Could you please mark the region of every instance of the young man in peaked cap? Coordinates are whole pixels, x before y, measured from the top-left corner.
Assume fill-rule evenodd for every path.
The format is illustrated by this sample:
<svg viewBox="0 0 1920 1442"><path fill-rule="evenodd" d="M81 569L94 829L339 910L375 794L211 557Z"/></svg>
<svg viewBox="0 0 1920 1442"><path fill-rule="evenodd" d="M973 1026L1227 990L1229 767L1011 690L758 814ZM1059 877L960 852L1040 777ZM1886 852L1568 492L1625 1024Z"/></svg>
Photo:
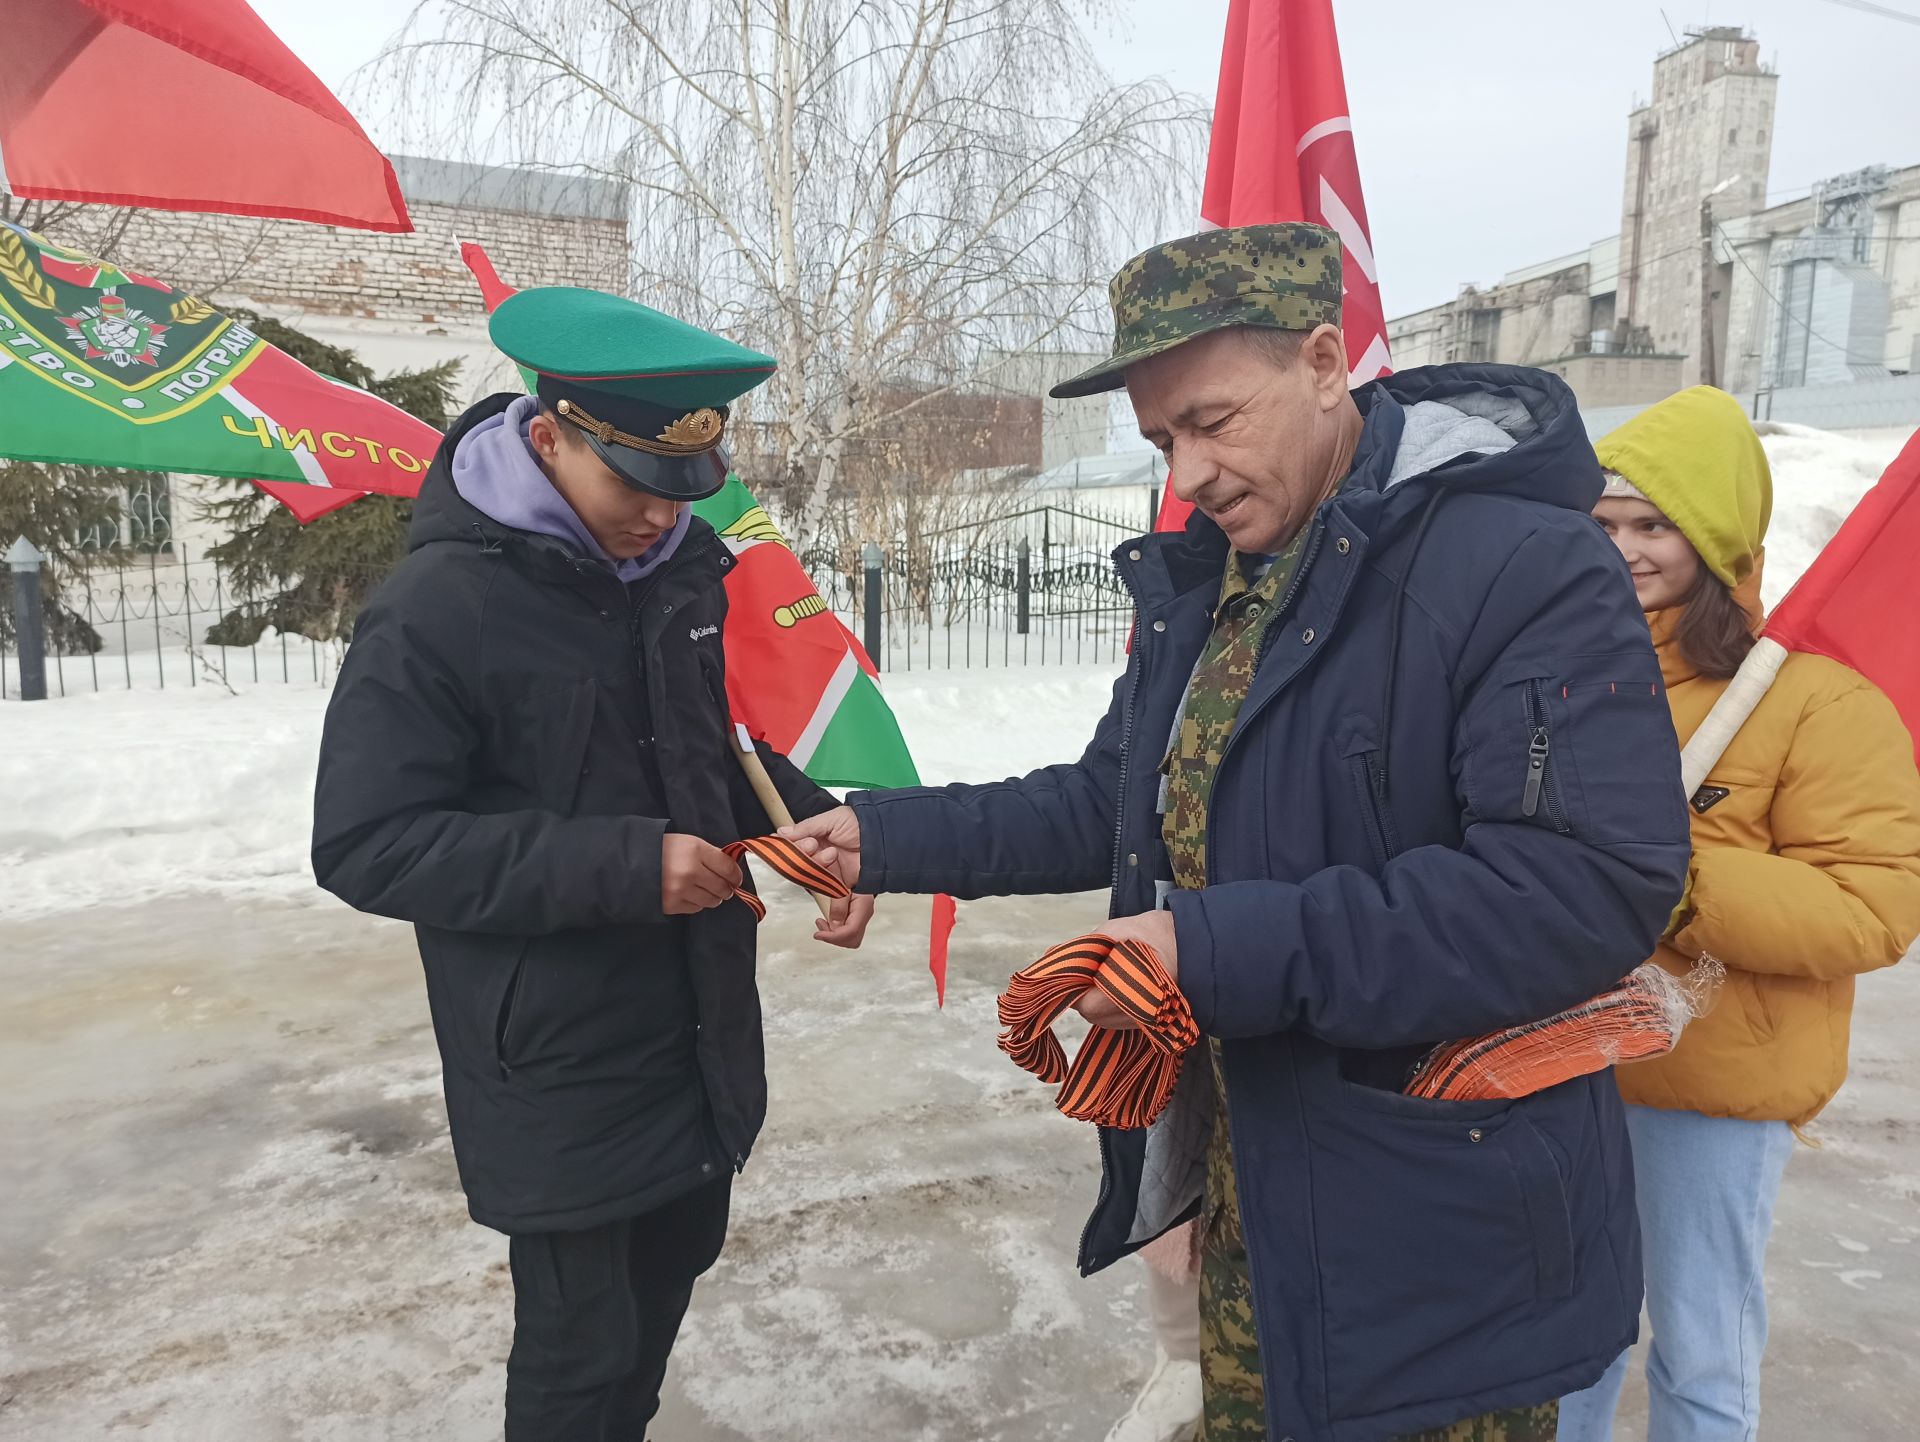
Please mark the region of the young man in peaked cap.
<svg viewBox="0 0 1920 1442"><path fill-rule="evenodd" d="M752 912L733 895L743 870L719 848L772 827L731 753L722 632L730 555L687 506L722 487L728 404L772 374L773 360L631 301L587 290L521 291L494 311L492 340L526 372L536 394L483 399L452 427L422 485L405 558L360 616L328 713L317 778L313 862L319 883L357 908L415 923L443 1070L453 1147L473 1219L508 1234L517 1326L507 1369L508 1442L627 1442L644 1437L694 1283L721 1251L733 1173L744 1166L767 1106ZM833 800L780 755L762 751L779 791L797 816L819 813Z"/></svg>

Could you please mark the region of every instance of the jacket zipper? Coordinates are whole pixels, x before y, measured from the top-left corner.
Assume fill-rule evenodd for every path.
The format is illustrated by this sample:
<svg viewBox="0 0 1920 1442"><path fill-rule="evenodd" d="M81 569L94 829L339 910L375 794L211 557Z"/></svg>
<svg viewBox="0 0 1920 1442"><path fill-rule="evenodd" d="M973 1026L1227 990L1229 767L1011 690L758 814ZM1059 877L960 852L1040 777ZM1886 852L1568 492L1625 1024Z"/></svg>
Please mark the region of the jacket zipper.
<svg viewBox="0 0 1920 1442"><path fill-rule="evenodd" d="M1152 630L1141 622L1145 619L1138 595L1128 574L1122 568L1120 578L1135 608L1134 647L1129 657L1127 698L1123 716L1113 849L1113 870L1109 907L1110 916L1116 910L1122 878L1125 804L1133 748L1131 740L1140 679L1144 674L1144 653ZM1089 1261L1089 1239L1095 1220L1101 1217L1110 1200L1112 1188L1112 1166L1109 1137L1104 1127L1097 1132L1101 1164L1101 1179L1096 1201L1081 1232L1077 1259L1084 1272Z"/></svg>
<svg viewBox="0 0 1920 1442"><path fill-rule="evenodd" d="M1541 683L1536 679L1526 682L1526 712L1530 736L1527 766L1521 806L1522 816L1530 818L1536 815L1544 798L1549 818L1556 830L1564 834L1571 831L1548 771L1552 748L1552 740Z"/></svg>
<svg viewBox="0 0 1920 1442"><path fill-rule="evenodd" d="M628 603L628 635L629 647L644 687L646 676L641 661L642 620L646 603L666 576L720 545L715 536L678 553L650 577L638 595L631 595L617 577L610 578ZM747 1159L743 1150L723 1134L719 1118L714 1115L713 1125L723 1150L730 1153L732 1169L736 1175L743 1174ZM702 667L702 681L710 701L714 701L710 680ZM648 712L651 721L653 707L648 697Z"/></svg>
<svg viewBox="0 0 1920 1442"><path fill-rule="evenodd" d="M707 538L690 549L678 553L650 577L639 594L630 598L625 585L617 577L602 571L619 592L628 609L630 643L638 643L641 617L646 603L664 578L687 563L716 548L719 544L717 538ZM591 561L576 561L575 569L584 575L589 567L599 570Z"/></svg>
<svg viewBox="0 0 1920 1442"><path fill-rule="evenodd" d="M1122 571L1121 580L1135 606L1136 622L1134 629L1135 645L1129 658L1127 700L1123 714L1114 835L1112 879L1110 894L1110 915L1117 904L1122 878L1122 846L1124 839L1125 802L1133 747L1131 741L1139 683L1144 673L1143 659L1151 628L1139 623L1145 619L1137 594L1129 577Z"/></svg>
<svg viewBox="0 0 1920 1442"><path fill-rule="evenodd" d="M1256 652L1255 676L1279 632L1281 622L1305 579L1323 541L1326 527L1322 513L1316 512L1306 548L1286 589L1283 593ZM1215 774L1214 793L1218 794L1220 778L1236 741L1250 729L1251 715L1244 715L1235 722ZM1260 1292L1260 1269L1255 1259L1253 1246L1246 1248L1249 1285L1254 1297ZM1246 1155L1237 1131L1233 1109L1228 1106L1227 1117L1230 1147L1235 1158ZM1262 1378L1264 1387L1275 1387L1274 1360L1270 1349L1262 1349ZM1216 859L1214 848L1208 847L1207 882L1213 885ZM1226 1061L1223 1050L1220 1065L1220 1084L1224 1092ZM1224 1105L1224 1098L1216 1098L1216 1105ZM1209 813L1208 824L1211 830L1212 818Z"/></svg>
<svg viewBox="0 0 1920 1442"><path fill-rule="evenodd" d="M509 991L496 1033L496 1060L503 1077L511 1079L514 1069L508 1059L510 1050L509 1043L515 1022L519 1017L522 993L526 979L526 955L530 944L523 942L517 952Z"/></svg>
<svg viewBox="0 0 1920 1442"><path fill-rule="evenodd" d="M1354 756L1351 771L1363 826L1377 865L1383 867L1392 857L1383 820L1383 801L1379 774L1375 768L1373 754Z"/></svg>

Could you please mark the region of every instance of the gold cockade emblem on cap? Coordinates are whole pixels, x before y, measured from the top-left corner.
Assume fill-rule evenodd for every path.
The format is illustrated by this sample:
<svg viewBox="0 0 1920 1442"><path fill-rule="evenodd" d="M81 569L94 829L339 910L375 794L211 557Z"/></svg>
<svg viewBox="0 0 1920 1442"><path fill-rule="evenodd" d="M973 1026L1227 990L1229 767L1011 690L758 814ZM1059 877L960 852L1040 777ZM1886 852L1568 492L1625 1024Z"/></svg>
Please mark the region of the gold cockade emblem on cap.
<svg viewBox="0 0 1920 1442"><path fill-rule="evenodd" d="M723 422L719 414L713 408L700 408L675 420L662 431L656 439L670 445L693 447L706 445L719 435Z"/></svg>

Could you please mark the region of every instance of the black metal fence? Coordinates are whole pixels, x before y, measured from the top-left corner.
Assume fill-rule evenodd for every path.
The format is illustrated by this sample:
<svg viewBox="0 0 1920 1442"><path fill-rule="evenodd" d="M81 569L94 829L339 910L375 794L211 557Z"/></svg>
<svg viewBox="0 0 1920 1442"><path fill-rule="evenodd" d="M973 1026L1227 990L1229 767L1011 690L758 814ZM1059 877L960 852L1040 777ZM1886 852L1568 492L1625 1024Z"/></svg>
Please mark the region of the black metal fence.
<svg viewBox="0 0 1920 1442"><path fill-rule="evenodd" d="M994 518L990 526L962 527L842 550L813 549L800 558L829 606L865 643L882 671L1115 662L1123 653L1131 624L1131 603L1110 561L1113 547L1142 528L1131 520L1060 507L1039 507ZM44 668L45 694L54 697L117 690L330 682L345 651L341 643L271 628L275 600L240 593L221 565L175 548L121 568L94 568L59 577L57 604L41 604L32 624L43 640L27 653L26 678L31 689L36 658ZM24 666L13 628L0 627L0 700L20 697Z"/></svg>
<svg viewBox="0 0 1920 1442"><path fill-rule="evenodd" d="M39 661L48 697L134 689L290 683L328 684L343 654L339 643L273 630L267 623L270 601L236 592L223 568L211 560L193 560L178 547L170 554L147 554L138 565L115 568L94 567L61 577L57 600L39 604L42 637ZM0 630L0 699L16 699L22 692L22 649L17 625ZM29 652L25 679L32 683L35 657ZM220 644L245 634L252 644Z"/></svg>
<svg viewBox="0 0 1920 1442"><path fill-rule="evenodd" d="M903 539L889 546L867 545L853 558L812 553L802 558L823 595L864 643L881 671L1110 662L1123 654L1131 622L1131 601L1113 569L1112 548L1143 528L1119 519L1057 507L1041 507L995 519L991 528L964 527Z"/></svg>

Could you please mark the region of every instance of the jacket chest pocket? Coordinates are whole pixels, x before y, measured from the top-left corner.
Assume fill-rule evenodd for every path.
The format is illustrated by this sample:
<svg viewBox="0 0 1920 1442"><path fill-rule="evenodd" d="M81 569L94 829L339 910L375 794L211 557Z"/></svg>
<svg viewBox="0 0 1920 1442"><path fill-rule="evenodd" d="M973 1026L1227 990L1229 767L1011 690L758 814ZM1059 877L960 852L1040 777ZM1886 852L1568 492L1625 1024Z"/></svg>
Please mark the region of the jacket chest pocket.
<svg viewBox="0 0 1920 1442"><path fill-rule="evenodd" d="M1662 755L1644 745L1650 719L1672 728L1663 689L1652 653L1626 653L1517 663L1499 675L1494 692L1479 708L1474 723L1480 742L1463 766L1469 802L1478 819L1533 825L1594 844L1622 844L1671 836L1683 803L1677 783L1678 745Z"/></svg>
<svg viewBox="0 0 1920 1442"><path fill-rule="evenodd" d="M1336 728L1335 739L1355 810L1365 832L1368 848L1376 869L1381 869L1402 850L1399 832L1386 796L1384 764L1377 725L1370 717L1354 714L1343 719Z"/></svg>
<svg viewBox="0 0 1920 1442"><path fill-rule="evenodd" d="M494 716L492 758L497 771L526 791L540 809L567 816L573 812L587 767L587 756L598 699L598 682L591 679L537 692L508 703Z"/></svg>

